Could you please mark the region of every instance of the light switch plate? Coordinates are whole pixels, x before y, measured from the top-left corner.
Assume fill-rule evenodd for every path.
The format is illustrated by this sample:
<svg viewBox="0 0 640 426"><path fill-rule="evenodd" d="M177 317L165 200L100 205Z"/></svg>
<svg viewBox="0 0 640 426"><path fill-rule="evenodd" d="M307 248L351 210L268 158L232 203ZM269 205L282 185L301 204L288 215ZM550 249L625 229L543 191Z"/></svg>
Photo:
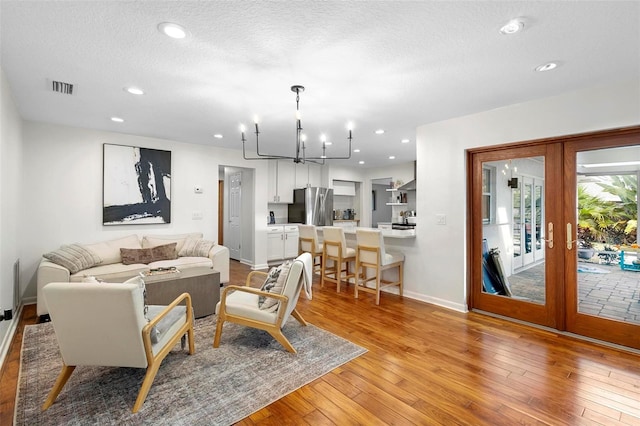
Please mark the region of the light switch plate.
<svg viewBox="0 0 640 426"><path fill-rule="evenodd" d="M439 225L446 225L446 215L444 214L436 214L436 223Z"/></svg>
<svg viewBox="0 0 640 426"><path fill-rule="evenodd" d="M193 211L192 216L192 220L201 220L203 219L203 215L201 211Z"/></svg>

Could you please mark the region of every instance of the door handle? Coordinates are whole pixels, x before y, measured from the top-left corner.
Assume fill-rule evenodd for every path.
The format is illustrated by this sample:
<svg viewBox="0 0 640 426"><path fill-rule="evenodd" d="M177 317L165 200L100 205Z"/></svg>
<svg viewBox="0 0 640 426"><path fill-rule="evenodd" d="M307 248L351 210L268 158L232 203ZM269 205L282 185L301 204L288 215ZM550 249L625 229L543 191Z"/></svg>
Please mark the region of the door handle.
<svg viewBox="0 0 640 426"><path fill-rule="evenodd" d="M571 223L567 223L566 228L567 228L566 237L566 245L568 250L572 250L573 246L573 243L577 240L572 240L572 227Z"/></svg>
<svg viewBox="0 0 640 426"><path fill-rule="evenodd" d="M548 238L547 240L548 246L551 250L554 246L554 236L553 229L554 227L552 222L549 222L548 225Z"/></svg>

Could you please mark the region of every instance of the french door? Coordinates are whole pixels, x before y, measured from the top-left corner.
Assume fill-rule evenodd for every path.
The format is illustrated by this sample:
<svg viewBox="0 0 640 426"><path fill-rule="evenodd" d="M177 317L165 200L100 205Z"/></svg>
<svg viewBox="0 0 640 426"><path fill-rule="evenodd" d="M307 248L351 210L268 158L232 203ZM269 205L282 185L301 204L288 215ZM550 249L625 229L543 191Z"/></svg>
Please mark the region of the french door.
<svg viewBox="0 0 640 426"><path fill-rule="evenodd" d="M636 129L607 136L573 140L564 145L564 169L571 172L564 175L564 187L566 191L565 216L566 237L562 244L565 254L566 300L566 330L576 334L640 349L640 259L637 233L640 169L640 129ZM600 226L602 234L586 237L580 224L589 220L589 206L583 191L593 191L602 202L595 213L610 224ZM590 247L586 250L581 248L586 240L592 240L587 242ZM636 230L629 226L629 221L636 221Z"/></svg>
<svg viewBox="0 0 640 426"><path fill-rule="evenodd" d="M597 339L640 349L640 251L632 245L640 242L637 238L638 183L640 174L640 127L610 131L473 150L468 153L469 175L469 267L471 287L469 305L472 309L489 312ZM609 226L588 224L585 199L593 203L594 214L610 210ZM620 257L626 254L626 264L620 265ZM584 196L586 190L596 195Z"/></svg>

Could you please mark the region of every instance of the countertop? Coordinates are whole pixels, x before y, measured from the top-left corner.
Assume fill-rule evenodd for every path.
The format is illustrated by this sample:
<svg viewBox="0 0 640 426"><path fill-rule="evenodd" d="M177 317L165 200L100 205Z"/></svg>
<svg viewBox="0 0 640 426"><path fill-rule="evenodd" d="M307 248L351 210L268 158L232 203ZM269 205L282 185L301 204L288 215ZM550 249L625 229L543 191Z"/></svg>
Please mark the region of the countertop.
<svg viewBox="0 0 640 426"><path fill-rule="evenodd" d="M380 230L384 238L410 239L415 238L415 229L409 230L380 229L377 228L359 227L357 228L345 228L344 230L345 236L355 236L356 232L356 229L375 230ZM317 227L318 231L321 232L323 227Z"/></svg>

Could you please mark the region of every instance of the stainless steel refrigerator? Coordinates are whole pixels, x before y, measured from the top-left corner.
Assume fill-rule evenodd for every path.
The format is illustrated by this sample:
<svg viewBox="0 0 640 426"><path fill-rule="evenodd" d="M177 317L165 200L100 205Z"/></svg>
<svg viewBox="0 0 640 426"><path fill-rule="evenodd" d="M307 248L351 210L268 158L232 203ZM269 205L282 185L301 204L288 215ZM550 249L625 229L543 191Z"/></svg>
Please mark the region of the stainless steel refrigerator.
<svg viewBox="0 0 640 426"><path fill-rule="evenodd" d="M314 187L309 187L302 189L294 189L293 200L293 204L288 204L288 223L300 223L319 226L328 226L333 225L333 189Z"/></svg>

